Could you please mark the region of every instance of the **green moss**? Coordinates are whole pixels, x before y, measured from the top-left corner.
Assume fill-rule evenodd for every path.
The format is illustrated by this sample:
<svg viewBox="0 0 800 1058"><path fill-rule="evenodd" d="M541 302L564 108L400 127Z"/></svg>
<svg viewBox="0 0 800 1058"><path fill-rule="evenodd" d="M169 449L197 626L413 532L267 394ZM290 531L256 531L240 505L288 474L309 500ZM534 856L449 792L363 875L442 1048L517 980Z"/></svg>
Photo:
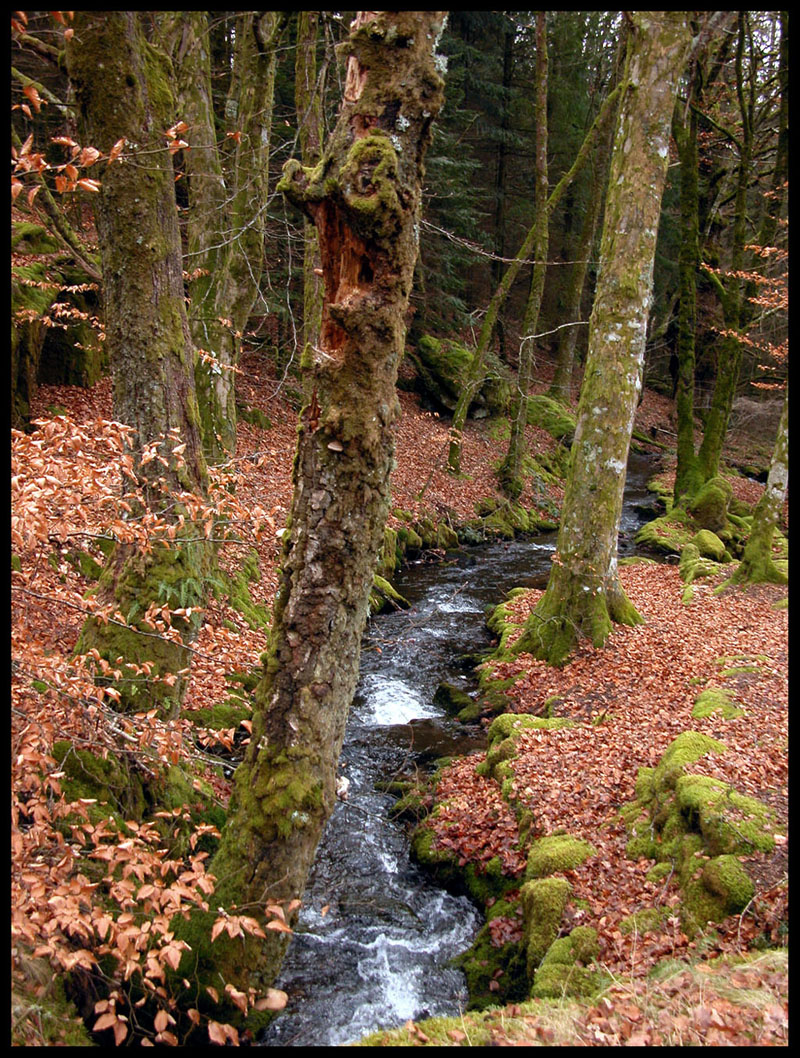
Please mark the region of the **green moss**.
<svg viewBox="0 0 800 1058"><path fill-rule="evenodd" d="M378 614L401 609L409 609L410 603L384 578L375 574L373 581L373 588L369 598L369 609L371 614Z"/></svg>
<svg viewBox="0 0 800 1058"><path fill-rule="evenodd" d="M66 800L95 799L102 804L106 804L129 819L142 820L145 808L145 797L141 777L130 769L124 761L109 751L104 758L85 749L77 749L71 742L62 740L54 743L52 753L66 774L60 783Z"/></svg>
<svg viewBox="0 0 800 1058"><path fill-rule="evenodd" d="M775 818L771 809L756 799L740 794L726 783L705 776L687 775L678 779L675 788L676 800L681 810L693 824L699 828L710 852L715 855L734 852L745 854L758 850L768 852L774 848Z"/></svg>
<svg viewBox="0 0 800 1058"><path fill-rule="evenodd" d="M663 908L651 908L642 909L622 919L619 928L623 935L627 935L633 932L642 933L659 928L669 913ZM661 873L653 878L649 877L652 872L648 873L648 880L656 881L665 876L664 869L669 873L669 867L665 864L660 864Z"/></svg>
<svg viewBox="0 0 800 1058"><path fill-rule="evenodd" d="M596 969L587 965L597 958L599 949L596 931L590 927L578 926L567 936L556 939L550 947L535 975L531 995L542 998L559 998L563 996L591 996L597 994L607 984L607 977Z"/></svg>
<svg viewBox="0 0 800 1058"><path fill-rule="evenodd" d="M11 997L11 1046L24 1046L33 1036L38 1046L57 1047L91 1047L92 1040L74 1005L66 998L63 978L53 973L48 963L42 959L25 959L26 977L31 985L29 994L20 990L16 979L12 980Z"/></svg>
<svg viewBox="0 0 800 1058"><path fill-rule="evenodd" d="M661 797L665 791L674 788L676 781L687 765L694 763L708 753L726 751L724 743L698 732L686 731L679 735L668 747L655 770L653 777L655 793Z"/></svg>
<svg viewBox="0 0 800 1058"><path fill-rule="evenodd" d="M724 688L708 688L700 694L696 700L692 710L692 717L697 718L706 718L718 712L724 720L730 720L744 715L744 711L736 706L732 694Z"/></svg>
<svg viewBox="0 0 800 1058"><path fill-rule="evenodd" d="M692 541L697 548L701 556L710 558L717 562L721 562L730 561L730 557L727 553L723 542L715 533L708 529L701 529L695 535Z"/></svg>
<svg viewBox="0 0 800 1058"><path fill-rule="evenodd" d="M699 527L717 533L726 528L728 506L732 496L732 488L728 481L720 476L716 476L705 483L687 505L688 511L694 518Z"/></svg>
<svg viewBox="0 0 800 1058"><path fill-rule="evenodd" d="M727 914L737 914L742 912L750 902L755 892L754 884L737 858L729 854L723 854L708 861L703 869L702 880L707 889L722 899Z"/></svg>
<svg viewBox="0 0 800 1058"><path fill-rule="evenodd" d="M526 881L519 891L523 909L523 929L528 979L532 982L537 971L548 950L557 936L562 916L572 889L571 885L566 879L554 877Z"/></svg>
<svg viewBox="0 0 800 1058"><path fill-rule="evenodd" d="M680 508L673 508L669 513L642 525L635 535L635 541L638 546L669 554L680 554L686 545L690 543L697 529L687 513Z"/></svg>
<svg viewBox="0 0 800 1058"><path fill-rule="evenodd" d="M543 429L557 440L563 440L570 445L576 429L576 418L561 403L543 394L531 396L528 403L528 424Z"/></svg>
<svg viewBox="0 0 800 1058"><path fill-rule="evenodd" d="M568 834L547 836L534 841L528 856L525 879L530 880L566 870L573 869L597 852L590 843L582 839L576 838Z"/></svg>

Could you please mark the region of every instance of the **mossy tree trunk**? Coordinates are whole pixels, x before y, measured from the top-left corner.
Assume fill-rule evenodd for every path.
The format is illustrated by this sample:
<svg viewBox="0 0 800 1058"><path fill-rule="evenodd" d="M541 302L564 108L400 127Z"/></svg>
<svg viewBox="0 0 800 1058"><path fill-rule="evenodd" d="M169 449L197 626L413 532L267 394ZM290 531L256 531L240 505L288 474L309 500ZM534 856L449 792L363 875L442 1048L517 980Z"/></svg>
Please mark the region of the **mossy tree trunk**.
<svg viewBox="0 0 800 1058"><path fill-rule="evenodd" d="M423 161L444 89L433 54L445 20L442 12L361 12L352 24L344 95L337 123L318 165L311 169L294 160L286 164L279 189L313 221L319 234L324 290L320 340L309 370L308 397L300 416L292 506L264 676L257 690L251 743L236 773L234 795L213 870L222 881L220 897L262 912L266 900L288 901L301 896L322 828L333 808L337 762L358 674L360 643L389 503L389 477L393 462L393 423L399 411L394 385L405 339L405 318L417 254ZM277 973L285 945L283 936L272 933L267 940L214 946L211 957L227 981L268 985Z"/></svg>
<svg viewBox="0 0 800 1058"><path fill-rule="evenodd" d="M566 325L560 331L553 379L547 394L565 404L569 402L571 395L571 387L578 333L577 323L580 319L582 298L589 262L596 239L604 202L615 125L615 121L609 117L600 135L596 148L592 156L592 178L590 196L584 216L574 262L571 267L565 299L564 321ZM619 82L625 50L624 42L620 42L613 84Z"/></svg>
<svg viewBox="0 0 800 1058"><path fill-rule="evenodd" d="M523 490L522 463L525 450L525 431L528 415L528 394L532 378L536 328L538 321L546 275L549 244L549 223L551 210L548 200L548 174L547 151L548 135L547 112L548 72L546 13L540 10L535 19L536 61L534 87L534 110L536 126L534 224L535 234L533 247L534 261L530 288L523 319L518 368L517 391L514 397L511 419L511 430L508 449L500 470L501 486L515 500Z"/></svg>
<svg viewBox="0 0 800 1058"><path fill-rule="evenodd" d="M747 195L752 176L753 148L753 124L757 99L755 70L751 68L749 85L745 83L744 56L748 35L748 17L746 12L738 12L739 32L735 59L736 85L742 125L736 145L739 157L736 183L731 258L724 279L711 271L705 271L720 300L725 331L718 346L717 371L711 402L704 426L702 441L697 456L697 472L701 484L716 476L739 377L743 346L738 334L742 329L744 304L744 281L742 276L745 265L745 247L747 235Z"/></svg>
<svg viewBox="0 0 800 1058"><path fill-rule="evenodd" d="M163 132L173 120L170 61L145 40L138 12L76 12L73 37L67 47L67 63L88 142L106 154L120 138L126 138L125 157L104 169L96 217L103 273L106 338L112 367L114 417L134 428L131 444L132 471L140 486L144 510L135 511L173 522L186 512L180 493L203 494L207 482L193 372L193 349L186 315L173 169ZM139 619L154 601L174 607L201 605L210 554L199 529L188 520L171 545L156 542L147 553L129 544L119 544L109 559L100 581L100 596L113 604L127 621L105 624L90 618L82 631L79 650L95 648L113 663L120 656L131 665L156 660L153 676L173 675L188 665L186 645L194 631L190 623L181 623L182 640L171 642L157 635ZM156 704L171 712L180 699L184 683L179 679L172 685L144 678L132 668L117 685L122 694L121 708L144 709ZM145 457L145 446L156 446L157 458Z"/></svg>
<svg viewBox="0 0 800 1058"><path fill-rule="evenodd" d="M264 258L264 238L277 48L288 17L282 12L244 12L237 15L230 84L225 104L223 144L217 143L217 121L213 111L208 12L159 12L157 20L159 36L174 65L178 116L190 127L180 136L190 144L181 159L189 184L187 271L190 275L190 321L193 341L201 353L194 364L204 446L209 461L221 462L236 451L235 368L239 358L242 334L257 297Z"/></svg>
<svg viewBox="0 0 800 1058"><path fill-rule="evenodd" d="M617 565L617 540L630 438L641 385L658 222L668 160L670 126L677 84L688 53L689 36L685 12L632 12L622 103L614 142L601 248L600 274L590 323L589 348L561 517L556 555L546 591L529 620L516 649L528 651L552 663L563 664L580 634L587 636L596 647L604 644L614 621L631 625L642 620L620 586Z"/></svg>
<svg viewBox="0 0 800 1058"><path fill-rule="evenodd" d="M452 419L448 460L448 471L459 474L463 431L470 408L483 383L485 375L485 358L491 344L500 311L522 267L527 263L543 228L538 214L519 251L506 270L488 305L476 345ZM571 167L552 190L546 204L547 221L568 188L585 163L603 127L615 108L620 91L620 85L609 94L592 126L586 136Z"/></svg>
<svg viewBox="0 0 800 1058"><path fill-rule="evenodd" d="M298 124L298 135L302 165L312 168L320 161L323 145L322 106L324 70L318 73L316 56L319 33L319 12L301 10L298 14L295 68L295 102ZM304 224L303 295L303 315L302 344L306 357L312 357L314 347L318 342L321 325L323 293L317 228L306 218Z"/></svg>
<svg viewBox="0 0 800 1058"><path fill-rule="evenodd" d="M732 583L759 582L786 583L788 578L784 572L776 567L771 550L775 528L781 515L788 485L788 388L787 384L781 418L765 490L754 510L752 528L740 563L732 578Z"/></svg>
<svg viewBox="0 0 800 1058"><path fill-rule="evenodd" d="M696 111L690 106L683 120L681 116L681 108L677 106L673 121L673 135L677 148L680 165L680 204L681 236L678 261L679 277L679 295L677 347L678 369L675 394L677 426L677 460L673 502L678 505L684 495L692 495L702 483L695 455L694 388L695 364L696 296L697 271L700 263L699 244L699 203L697 117ZM689 91L697 103L698 89L696 81Z"/></svg>

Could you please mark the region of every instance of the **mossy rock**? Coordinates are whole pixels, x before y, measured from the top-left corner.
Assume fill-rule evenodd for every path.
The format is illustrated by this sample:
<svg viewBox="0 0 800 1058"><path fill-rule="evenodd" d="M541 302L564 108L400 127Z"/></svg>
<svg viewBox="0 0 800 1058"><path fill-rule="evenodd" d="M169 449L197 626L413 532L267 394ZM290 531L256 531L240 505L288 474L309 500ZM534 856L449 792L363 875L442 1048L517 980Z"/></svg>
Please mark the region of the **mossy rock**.
<svg viewBox="0 0 800 1058"><path fill-rule="evenodd" d="M688 502L687 509L701 529L707 529L717 533L726 528L728 508L732 495L732 487L726 479L718 475L706 482Z"/></svg>
<svg viewBox="0 0 800 1058"><path fill-rule="evenodd" d="M31 994L26 994L20 990L16 979L12 979L11 994L11 1046L24 1046L33 1035L39 1046L88 1048L93 1045L91 1037L72 1002L65 995L63 977L54 974L48 961L41 959L22 958L25 979L30 982Z"/></svg>
<svg viewBox="0 0 800 1058"><path fill-rule="evenodd" d="M696 547L699 552L700 556L712 559L716 562L723 562L730 561L730 557L726 551L724 544L717 534L708 529L700 529L693 538L692 542Z"/></svg>
<svg viewBox="0 0 800 1058"><path fill-rule="evenodd" d="M599 948L596 930L586 926L577 926L569 935L556 939L548 950L534 977L531 996L542 998L559 998L563 996L588 997L596 994L607 984L607 977L588 965L599 956Z"/></svg>
<svg viewBox="0 0 800 1058"><path fill-rule="evenodd" d="M650 907L641 909L622 919L619 927L622 934L627 935L634 932L641 933L658 929L664 921L668 913L666 909ZM656 881L665 876L663 872L652 878L649 872L647 878L652 881ZM669 873L670 868L662 863L661 868L666 867L666 873Z"/></svg>
<svg viewBox="0 0 800 1058"><path fill-rule="evenodd" d="M226 701L207 708L197 709L183 712L182 716L195 725L212 730L217 730L235 728L244 720L252 718L252 708L241 699L231 696Z"/></svg>
<svg viewBox="0 0 800 1058"><path fill-rule="evenodd" d="M61 740L54 743L52 749L53 756L66 774L60 783L66 801L76 801L80 799L94 799L101 805L107 805L127 819L142 820L146 805L142 779L112 752L103 757L88 750L76 748L70 741ZM101 810L101 814L104 819L109 813Z"/></svg>
<svg viewBox="0 0 800 1058"><path fill-rule="evenodd" d="M713 576L720 571L719 563L709 558L702 558L696 543L690 542L683 547L681 552L679 568L681 578L688 588L696 579ZM689 601L690 596L684 594L684 602Z"/></svg>
<svg viewBox="0 0 800 1058"><path fill-rule="evenodd" d="M722 753L727 749L724 743L699 732L687 731L677 736L667 748L653 774L654 789L656 796L661 797L674 788L677 780L683 773L686 766L693 764L708 753Z"/></svg>
<svg viewBox="0 0 800 1058"><path fill-rule="evenodd" d="M708 688L699 695L694 704L692 711L692 718L706 718L718 712L724 720L730 720L744 715L744 711L735 705L733 695L727 690L723 688Z"/></svg>
<svg viewBox="0 0 800 1058"><path fill-rule="evenodd" d="M571 445L576 427L576 418L566 407L559 402L543 394L529 396L527 421L529 425L543 429L557 440L563 440L567 446Z"/></svg>
<svg viewBox="0 0 800 1058"><path fill-rule="evenodd" d="M17 253L32 254L47 254L59 252L62 248L58 240L43 227L32 222L22 221L24 222L12 222L11 229L11 249Z"/></svg>
<svg viewBox="0 0 800 1058"><path fill-rule="evenodd" d="M635 543L641 547L669 554L680 554L687 545L691 543L697 528L688 514L682 508L673 508L670 512L641 526L635 535Z"/></svg>
<svg viewBox="0 0 800 1058"><path fill-rule="evenodd" d="M482 711L479 703L466 692L443 680L438 686L433 698L433 703L443 709L449 715L455 715L463 722L477 720Z"/></svg>
<svg viewBox="0 0 800 1058"><path fill-rule="evenodd" d="M373 588L369 598L369 613L373 615L410 608L410 603L384 578L376 574L373 580Z"/></svg>
<svg viewBox="0 0 800 1058"><path fill-rule="evenodd" d="M261 429L268 430L272 428L272 421L259 408L236 404L236 409L238 417L243 421L256 426Z"/></svg>
<svg viewBox="0 0 800 1058"><path fill-rule="evenodd" d="M708 850L715 855L727 853L749 854L755 851L770 852L774 847L776 824L774 812L766 805L756 799L739 793L728 784L710 777L697 775L686 775L679 778L675 786L676 802L690 823L700 830Z"/></svg>
<svg viewBox="0 0 800 1058"><path fill-rule="evenodd" d="M529 851L525 875L525 881L576 868L588 858L596 853L596 849L587 841L567 834L545 836L535 841Z"/></svg>
<svg viewBox="0 0 800 1058"><path fill-rule="evenodd" d="M528 980L533 983L536 972L557 936L562 916L573 887L566 879L554 877L526 881L520 889L520 897L523 909L523 930Z"/></svg>
<svg viewBox="0 0 800 1058"><path fill-rule="evenodd" d="M486 910L486 921L467 950L456 958L452 963L465 974L469 996L468 1010L482 1010L495 1005L521 1001L528 997L529 987L526 970L525 945L516 941L508 941L499 947L494 944L492 938L491 921L499 917L514 918L520 909L519 900L498 899Z"/></svg>
<svg viewBox="0 0 800 1058"><path fill-rule="evenodd" d="M501 782L511 777L511 773L504 765L517 755L517 740L524 731L533 729L554 730L574 726L574 722L564 718L547 718L530 716L525 714L516 714L504 713L494 719L489 727L487 734L488 745L485 760L476 764L476 773L480 775L489 775Z"/></svg>
<svg viewBox="0 0 800 1058"><path fill-rule="evenodd" d="M743 912L755 895L755 886L735 855L720 855L708 861L703 868L701 876L688 881L684 887L684 895L680 910L681 920L684 930L690 935L706 928L709 923L719 923L729 916Z"/></svg>
<svg viewBox="0 0 800 1058"><path fill-rule="evenodd" d="M422 335L414 350L407 350L407 354L417 368L420 391L438 407L453 412L463 388L463 383L474 353L459 343L445 339L437 339L430 335ZM470 412L474 417L503 415L507 409L511 393L510 374L493 353L487 353L484 362L485 379L474 399Z"/></svg>

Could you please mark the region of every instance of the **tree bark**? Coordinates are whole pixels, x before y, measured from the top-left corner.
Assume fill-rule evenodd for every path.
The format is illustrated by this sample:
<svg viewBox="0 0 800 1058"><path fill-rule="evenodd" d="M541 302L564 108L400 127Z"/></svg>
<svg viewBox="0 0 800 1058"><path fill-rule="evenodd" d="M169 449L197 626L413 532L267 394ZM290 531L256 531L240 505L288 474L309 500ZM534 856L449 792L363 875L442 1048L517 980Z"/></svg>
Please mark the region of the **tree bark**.
<svg viewBox="0 0 800 1058"><path fill-rule="evenodd" d="M193 372L193 349L186 315L172 162L163 133L172 121L171 68L165 56L146 42L137 12L77 12L73 37L67 47L67 62L89 143L106 154L121 137L126 139L125 158L105 168L96 216L104 282L106 338L112 368L114 416L134 428L131 453L146 512L173 524L185 512L180 493L203 494L207 482ZM130 666L154 660L153 678L173 674L189 665L185 646L195 631L190 622L180 622L183 643L159 638L139 618L155 600L174 607L201 605L210 552L189 519L172 543L157 540L147 553L127 544L116 547L100 580L100 597L114 603L128 625L87 621L78 647L85 652L94 647L113 664L120 655ZM133 667L116 686L122 695L121 709L146 709L155 704L164 711L173 712L185 687L179 678L173 686L141 677ZM148 460L143 454L147 445L155 445L159 456ZM199 535L202 542L180 541Z"/></svg>
<svg viewBox="0 0 800 1058"><path fill-rule="evenodd" d="M513 404L509 446L500 471L500 480L503 488L515 500L523 490L521 467L525 449L525 430L528 414L528 396L532 375L535 340L533 336L538 322L546 276L551 208L548 198L548 167L547 156L548 128L547 115L548 71L546 13L540 10L536 17L536 61L534 91L534 105L536 124L535 187L534 260L530 289L523 318L519 357L517 390Z"/></svg>
<svg viewBox="0 0 800 1058"><path fill-rule="evenodd" d="M265 900L289 901L301 896L322 828L333 808L336 769L348 712L357 681L360 642L389 502L389 478L393 460L393 423L399 411L394 385L405 339L405 318L417 253L423 160L444 90L433 53L445 20L442 12L360 12L351 27L346 82L338 121L319 164L312 168L288 161L278 188L314 222L319 234L324 286L324 300L319 345L306 369L311 374L308 398L300 416L292 506L264 676L257 690L251 743L237 772L229 816L212 870L223 882L220 896L263 911ZM269 984L277 972L285 946L284 936L272 933L267 940L214 946L211 956L227 981Z"/></svg>
<svg viewBox="0 0 800 1058"><path fill-rule="evenodd" d="M461 446L464 426L472 403L484 380L484 361L492 339L500 310L521 268L526 264L534 246L540 230L539 223L535 221L513 261L509 265L491 299L482 324L477 344L467 371L463 389L453 414L448 457L448 470L455 474L460 473ZM547 201L548 219L565 192L586 161L606 120L610 115L620 93L620 85L606 98L595 121L587 134L571 167L554 188Z"/></svg>
<svg viewBox="0 0 800 1058"><path fill-rule="evenodd" d="M781 418L765 490L754 510L752 527L741 562L731 578L732 583L755 583L760 582L787 583L788 577L784 571L777 568L773 559L772 546L775 528L781 515L788 485L788 388L787 384Z"/></svg>
<svg viewBox="0 0 800 1058"><path fill-rule="evenodd" d="M316 53L318 38L319 12L301 11L298 15L295 69L295 105L297 114L300 154L303 166L312 167L319 162L323 147L322 110L322 80L318 84ZM313 348L318 343L321 325L323 296L318 233L313 224L307 218L304 222L303 310L302 346L306 357L312 357Z"/></svg>
<svg viewBox="0 0 800 1058"><path fill-rule="evenodd" d="M183 135L190 147L183 152L183 165L189 182L188 243L187 266L191 299L190 320L193 340L200 353L195 366L204 448L210 462L222 462L236 451L235 369L239 358L242 335L256 299L263 263L265 222L277 47L287 17L281 12L243 12L237 16L231 81L225 107L225 147L218 145L211 90L211 69L207 12L159 12L158 29L165 48L173 58L180 115L189 127Z"/></svg>
<svg viewBox="0 0 800 1058"><path fill-rule="evenodd" d="M689 37L685 12L638 12L628 15L631 22L623 95L613 150L601 250L600 274L590 324L589 349L553 567L545 593L530 618L516 649L528 651L554 664L564 664L580 634L587 636L596 647L604 644L614 621L633 625L642 619L621 589L617 566L617 540L630 438L641 384L659 214L668 161L670 126L677 84L688 53Z"/></svg>

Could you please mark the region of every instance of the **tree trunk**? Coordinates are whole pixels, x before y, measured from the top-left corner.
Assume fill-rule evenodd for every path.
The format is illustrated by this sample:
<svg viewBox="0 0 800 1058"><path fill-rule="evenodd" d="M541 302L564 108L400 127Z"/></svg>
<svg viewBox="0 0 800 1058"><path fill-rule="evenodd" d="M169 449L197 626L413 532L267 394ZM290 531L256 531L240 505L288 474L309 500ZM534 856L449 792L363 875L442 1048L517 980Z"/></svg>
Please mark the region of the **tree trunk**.
<svg viewBox="0 0 800 1058"><path fill-rule="evenodd" d="M394 385L404 346L406 314L417 252L423 159L444 93L433 52L445 19L441 12L361 12L352 25L343 101L338 120L319 165L311 169L288 161L278 188L313 220L319 234L324 286L324 301L319 346L310 365L310 395L300 415L292 507L264 677L257 690L251 743L237 772L229 816L212 870L222 881L221 896L263 911L265 900L289 901L301 896L322 828L333 808L336 768L358 672L360 642L389 503L389 478L393 460L392 425L399 411ZM285 948L284 936L272 933L266 942L215 944L211 956L228 982L269 984L276 974Z"/></svg>
<svg viewBox="0 0 800 1058"><path fill-rule="evenodd" d="M104 169L96 220L103 270L106 335L113 378L114 416L134 428L131 452L146 511L174 524L187 509L180 501L181 492L203 493L207 476L201 441L193 372L193 349L186 315L173 169L163 132L173 120L169 60L145 41L138 14L133 12L77 12L73 37L67 47L67 62L89 143L106 154L121 137L126 139L125 157ZM157 538L147 553L127 544L116 547L100 580L100 597L114 603L128 624L87 621L78 648L85 652L94 647L112 663L121 655L130 666L155 660L152 679L143 680L134 668L124 670L125 679L115 684L122 695L121 709L147 709L154 704L172 713L184 689L180 679L172 686L157 681L188 666L186 646L194 627L184 620L180 625L183 643L160 638L139 617L156 600L173 607L201 605L210 555L201 533L189 518L172 543ZM156 445L158 458L144 459L144 446ZM185 537L202 539L181 543Z"/></svg>
<svg viewBox="0 0 800 1058"><path fill-rule="evenodd" d="M668 159L670 128L677 84L687 55L689 36L684 12L636 12L627 16L632 21L624 80L626 84L614 143L601 249L600 275L590 324L589 349L561 518L556 555L546 591L529 620L517 647L555 664L564 664L579 635L586 635L596 647L604 644L614 621L634 625L642 620L622 589L617 570L617 540L630 438L641 384L658 221Z"/></svg>
<svg viewBox="0 0 800 1058"><path fill-rule="evenodd" d="M548 395L565 404L569 403L571 396L571 387L578 333L577 323L580 319L582 298L589 261L591 257L602 212L607 182L615 124L610 118L602 131L592 158L592 180L589 202L584 217L574 263L571 268L565 301L564 321L566 325L560 333L554 373ZM619 84L624 47L620 45L612 84Z"/></svg>
<svg viewBox="0 0 800 1058"><path fill-rule="evenodd" d="M680 201L681 235L678 261L679 275L679 294L677 352L678 368L675 393L677 425L677 460L674 490L674 504L679 505L683 496L693 494L701 484L695 453L694 428L695 333L696 329L696 284L699 261L699 208L697 114L690 107L685 124L676 111L673 123L673 133L680 162ZM689 93L696 98L697 90L692 86Z"/></svg>
<svg viewBox="0 0 800 1058"><path fill-rule="evenodd" d="M751 68L749 92L745 91L743 59L746 40L747 12L739 12L739 36L735 61L737 92L739 98L742 127L739 148L731 261L725 281L713 273L707 273L719 296L726 333L721 339L718 354L718 368L710 407L704 426L703 437L697 456L697 467L701 484L717 475L723 446L738 381L742 355L742 343L737 334L741 330L744 301L744 283L741 276L744 269L747 225L747 193L751 178L753 147L753 119L756 101L756 86L755 71Z"/></svg>
<svg viewBox="0 0 800 1058"><path fill-rule="evenodd" d="M231 81L225 108L226 146L222 151L218 145L211 89L211 69L207 12L159 12L158 26L162 42L174 61L180 115L189 127L183 135L190 147L183 152L183 163L189 182L188 242L187 267L191 300L190 318L193 340L200 353L195 366L204 448L211 462L221 462L236 451L235 368L239 358L241 338L257 296L262 268L277 45L287 20L282 12L243 12L237 17Z"/></svg>
<svg viewBox="0 0 800 1058"><path fill-rule="evenodd" d="M547 151L548 134L547 113L548 71L546 13L540 10L536 18L536 60L534 94L536 129L534 248L534 263L530 289L523 318L518 371L518 381L511 420L511 432L508 450L500 471L501 484L510 497L516 499L522 491L522 462L525 450L525 429L527 425L529 388L531 383L535 342L534 333L537 327L546 277L551 207L548 201L548 174Z"/></svg>
<svg viewBox="0 0 800 1058"><path fill-rule="evenodd" d="M519 251L507 269L488 306L479 336L453 416L451 427L448 460L448 470L455 474L460 473L460 460L463 431L470 407L484 380L484 361L492 340L499 312L520 270L527 262L540 231L539 223L535 220ZM586 161L596 142L601 129L616 105L620 90L619 85L606 99L595 121L586 136L570 169L553 189L547 201L548 224L549 217L565 192Z"/></svg>
<svg viewBox="0 0 800 1058"><path fill-rule="evenodd" d="M785 572L777 568L773 560L772 545L775 527L781 515L788 485L788 388L787 384L781 418L765 490L755 508L751 530L741 562L731 579L731 583L758 582L787 583L788 578Z"/></svg>
<svg viewBox="0 0 800 1058"><path fill-rule="evenodd" d="M299 130L298 134L302 164L310 168L318 163L322 152L322 82L318 83L316 55L318 36L319 12L299 11L298 16L295 73L295 104ZM305 218L304 225L303 295L303 313L302 346L306 357L313 357L313 347L318 344L321 325L323 296L318 234L314 224Z"/></svg>

